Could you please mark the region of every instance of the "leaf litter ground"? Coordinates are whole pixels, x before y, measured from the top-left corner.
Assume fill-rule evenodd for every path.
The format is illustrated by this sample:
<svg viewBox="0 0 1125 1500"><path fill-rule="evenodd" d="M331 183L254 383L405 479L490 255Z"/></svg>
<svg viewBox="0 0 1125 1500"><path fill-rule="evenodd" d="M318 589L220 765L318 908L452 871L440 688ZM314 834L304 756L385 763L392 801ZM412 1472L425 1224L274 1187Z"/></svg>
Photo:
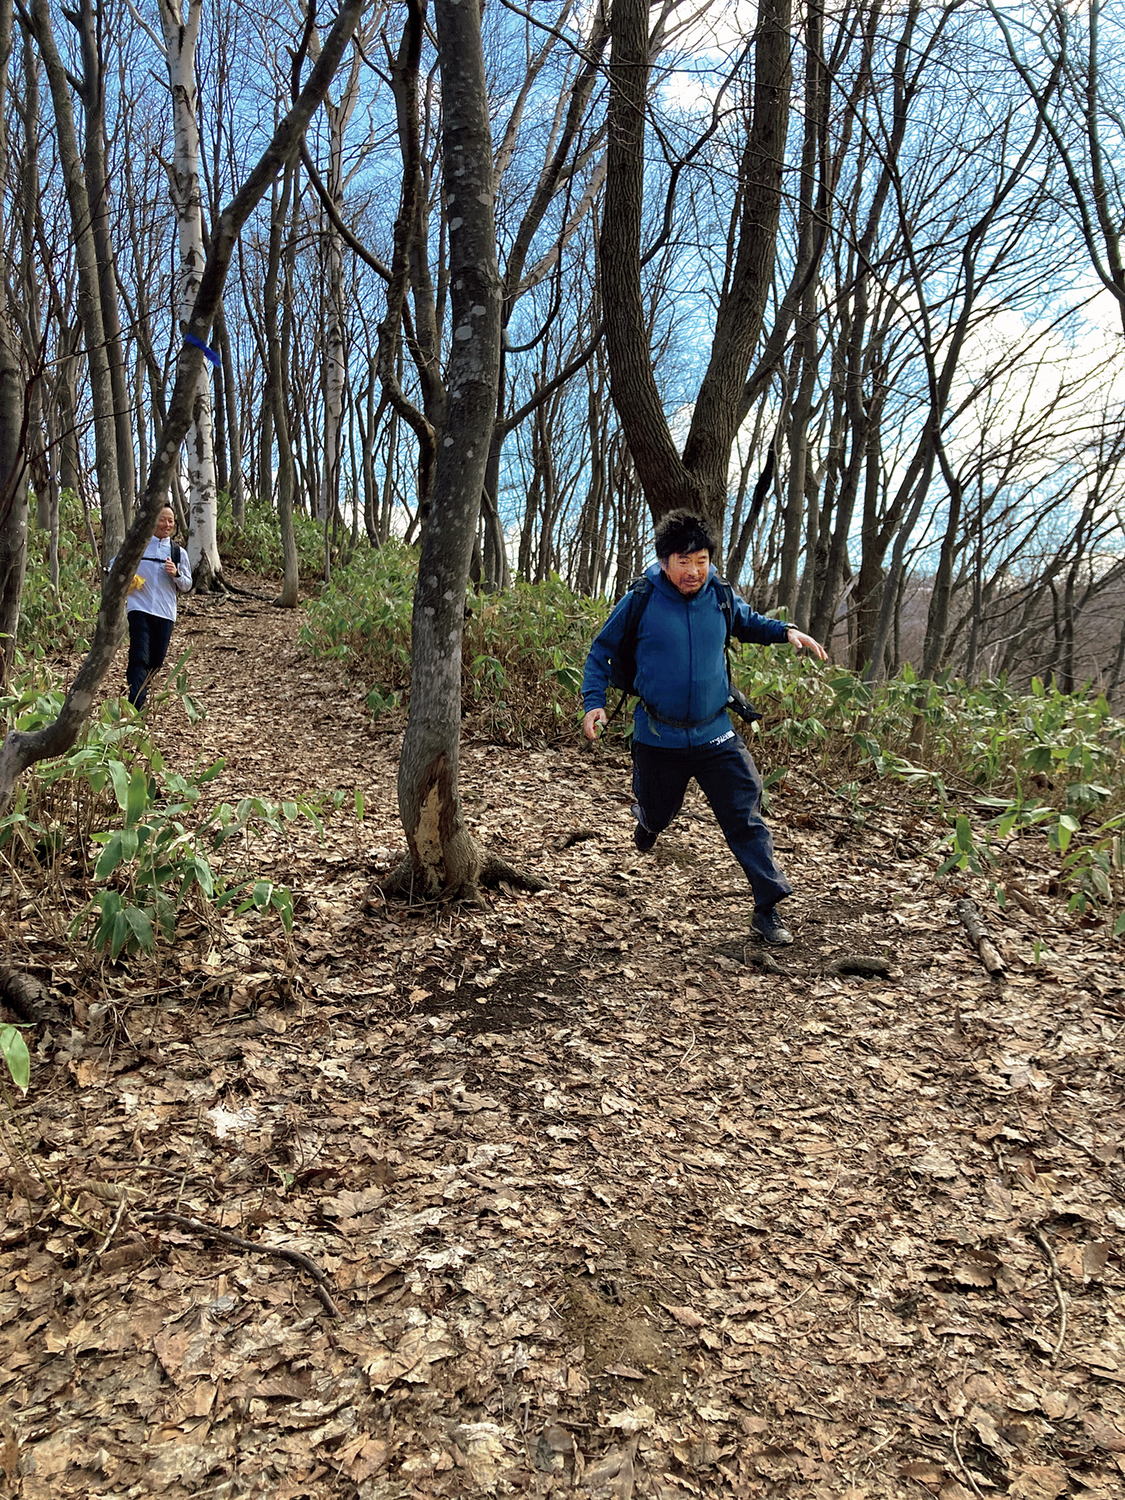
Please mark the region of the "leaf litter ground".
<svg viewBox="0 0 1125 1500"><path fill-rule="evenodd" d="M382 901L375 884L402 847L394 796L398 726L371 725L359 695L300 653L294 615L232 600L189 604L177 634L208 717L198 726L166 708L155 733L172 765L227 758L215 795L285 798L334 787L347 795L320 842L310 824L254 842L246 863L294 888L295 932L247 917L191 933L159 967L98 965L57 943L38 948L56 1017L35 1032L32 1089L5 1124L0 1245L0 1483L23 1500L121 1496L425 1497L494 1494L636 1497L1117 1497L1125 1493L1125 1175L1121 1147L1123 977L1117 952L1034 891L1043 872L1020 870L1026 912L971 891L1009 967L1005 986L987 977L925 850L935 831L883 810L857 832L818 783L793 769L771 815L780 856L795 884L793 949L768 953L750 938L748 892L698 797L648 858L633 851L625 752L606 746L496 749L465 728L462 774L467 816L480 839L551 883L542 894L500 893L483 907L413 909Z"/></svg>

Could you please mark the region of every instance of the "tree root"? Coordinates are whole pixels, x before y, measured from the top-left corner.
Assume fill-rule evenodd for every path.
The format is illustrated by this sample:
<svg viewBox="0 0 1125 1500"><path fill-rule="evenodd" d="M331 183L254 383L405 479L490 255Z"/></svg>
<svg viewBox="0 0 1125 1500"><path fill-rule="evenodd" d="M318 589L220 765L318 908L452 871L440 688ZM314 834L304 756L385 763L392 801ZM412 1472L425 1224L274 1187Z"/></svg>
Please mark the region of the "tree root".
<svg viewBox="0 0 1125 1500"><path fill-rule="evenodd" d="M413 863L408 853L402 855L389 874L376 884L376 888L386 897L401 896L412 900L415 881L415 871Z"/></svg>
<svg viewBox="0 0 1125 1500"><path fill-rule="evenodd" d="M248 589L232 582L223 574L213 574L207 591L219 597L234 596L251 599L271 605L277 603L276 597L256 590Z"/></svg>
<svg viewBox="0 0 1125 1500"><path fill-rule="evenodd" d="M549 888L549 882L515 867L491 851L480 850L478 864L472 878L462 881L460 885L428 898L423 895L426 880L406 852L376 887L384 897L404 897L411 905L439 905L460 900L479 903L481 899L480 888L498 889L504 886L531 892L538 892Z"/></svg>
<svg viewBox="0 0 1125 1500"><path fill-rule="evenodd" d="M497 888L505 884L524 891L538 892L549 888L549 883L537 876L519 870L497 855L487 851L484 856L479 879L481 883L490 888Z"/></svg>

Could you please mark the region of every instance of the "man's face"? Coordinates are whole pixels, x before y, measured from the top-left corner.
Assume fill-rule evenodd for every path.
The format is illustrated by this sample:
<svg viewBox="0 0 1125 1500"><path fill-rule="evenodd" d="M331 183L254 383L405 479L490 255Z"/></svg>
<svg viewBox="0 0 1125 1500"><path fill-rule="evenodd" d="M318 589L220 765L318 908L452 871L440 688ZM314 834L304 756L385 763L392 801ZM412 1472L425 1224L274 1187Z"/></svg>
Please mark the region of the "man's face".
<svg viewBox="0 0 1125 1500"><path fill-rule="evenodd" d="M690 597L698 593L706 581L710 566L710 555L706 548L692 553L673 553L665 560L660 560L660 566L674 587L685 597Z"/></svg>
<svg viewBox="0 0 1125 1500"><path fill-rule="evenodd" d="M159 514L156 524L154 535L161 539L167 539L174 533L176 524L174 513L170 508L163 508Z"/></svg>

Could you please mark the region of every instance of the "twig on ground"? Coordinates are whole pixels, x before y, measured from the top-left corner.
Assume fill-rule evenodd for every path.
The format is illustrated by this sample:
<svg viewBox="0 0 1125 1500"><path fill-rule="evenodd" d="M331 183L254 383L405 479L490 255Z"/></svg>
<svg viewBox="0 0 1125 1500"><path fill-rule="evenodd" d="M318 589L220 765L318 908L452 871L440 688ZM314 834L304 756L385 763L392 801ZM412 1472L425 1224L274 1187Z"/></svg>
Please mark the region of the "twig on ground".
<svg viewBox="0 0 1125 1500"><path fill-rule="evenodd" d="M1067 1330L1067 1309L1065 1293L1062 1287L1060 1273L1056 1257L1048 1241L1040 1229L1032 1228L1033 1236L1042 1248L1048 1260L1053 1285L1060 1312L1060 1330L1058 1339L1051 1355L1051 1361L1056 1360L1063 1346Z"/></svg>
<svg viewBox="0 0 1125 1500"><path fill-rule="evenodd" d="M116 1235L129 1203L129 1192L122 1192L112 1221L99 1247L91 1258L77 1294L78 1303L84 1303L94 1269L108 1249Z"/></svg>
<svg viewBox="0 0 1125 1500"><path fill-rule="evenodd" d="M82 1215L63 1189L60 1180L53 1177L36 1154L27 1138L10 1092L4 1080L0 1076L0 1100L3 1104L3 1111L0 1115L0 1141L11 1162L21 1162L46 1189L52 1200L79 1223L82 1228L93 1234L98 1233L101 1227L93 1224ZM14 1127L19 1145L17 1151L8 1140L4 1128L9 1123Z"/></svg>
<svg viewBox="0 0 1125 1500"><path fill-rule="evenodd" d="M687 1050L672 1067L670 1074L676 1072L685 1062L695 1048L696 1044L696 1036L693 1028L691 1042Z"/></svg>
<svg viewBox="0 0 1125 1500"><path fill-rule="evenodd" d="M954 910L964 926L979 955L985 969L994 980L1003 983L1006 971L1006 967L1000 954L988 935L981 922L975 904L970 900L963 898L955 903Z"/></svg>
<svg viewBox="0 0 1125 1500"><path fill-rule="evenodd" d="M311 1258L300 1252L283 1247L277 1247L246 1239L206 1223L194 1217L162 1210L139 1213L136 1217L139 1221L148 1223L167 1222L189 1230L201 1236L252 1252L266 1255L295 1265L306 1272L313 1280L316 1296L330 1316L337 1319L341 1316L329 1292L327 1276Z"/></svg>
<svg viewBox="0 0 1125 1500"><path fill-rule="evenodd" d="M957 1440L957 1434L960 1423L959 1419L954 1425L951 1436L954 1453L959 1467L964 1474L976 1495L984 1500L983 1493L975 1481L961 1453Z"/></svg>
<svg viewBox="0 0 1125 1500"><path fill-rule="evenodd" d="M800 1293L796 1297L781 1305L777 1310L782 1311L787 1310L793 1307L803 1299L813 1287L814 1283L810 1281Z"/></svg>
<svg viewBox="0 0 1125 1500"><path fill-rule="evenodd" d="M1046 1122L1050 1130L1063 1141L1084 1152L1092 1163L1102 1169L1103 1180L1107 1182L1117 1195L1120 1200L1125 1201L1125 1186L1120 1173L1113 1170L1112 1165L1101 1157L1094 1148L1063 1130L1048 1116Z"/></svg>

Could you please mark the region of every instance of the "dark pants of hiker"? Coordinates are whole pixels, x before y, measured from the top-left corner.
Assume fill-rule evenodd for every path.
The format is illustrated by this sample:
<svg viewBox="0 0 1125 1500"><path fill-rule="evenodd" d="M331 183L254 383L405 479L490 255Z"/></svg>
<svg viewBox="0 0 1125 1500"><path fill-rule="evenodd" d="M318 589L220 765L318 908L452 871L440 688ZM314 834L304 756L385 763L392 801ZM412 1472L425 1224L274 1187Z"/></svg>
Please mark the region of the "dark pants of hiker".
<svg viewBox="0 0 1125 1500"><path fill-rule="evenodd" d="M126 675L129 701L138 709L144 708L149 679L164 663L175 622L137 610L128 611L129 647Z"/></svg>
<svg viewBox="0 0 1125 1500"><path fill-rule="evenodd" d="M680 810L689 782L694 777L708 801L732 852L747 876L757 909L768 908L792 893L792 887L775 862L772 837L760 814L762 783L752 758L742 739L735 734L724 742L694 749L664 749L633 742L634 813L644 827L654 834L665 830Z"/></svg>

